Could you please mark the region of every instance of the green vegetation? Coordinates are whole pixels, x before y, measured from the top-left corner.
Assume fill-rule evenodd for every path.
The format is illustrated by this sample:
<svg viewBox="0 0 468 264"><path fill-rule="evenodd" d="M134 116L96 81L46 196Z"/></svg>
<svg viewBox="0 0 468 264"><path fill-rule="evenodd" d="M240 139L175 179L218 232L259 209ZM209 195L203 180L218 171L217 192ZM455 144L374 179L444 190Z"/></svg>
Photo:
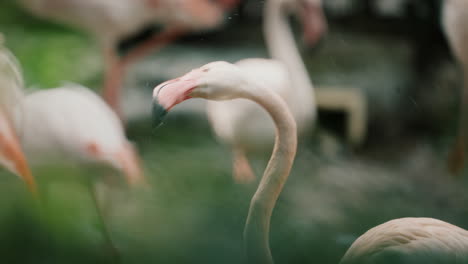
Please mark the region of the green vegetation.
<svg viewBox="0 0 468 264"><path fill-rule="evenodd" d="M36 87L46 88L60 85L64 81L69 81L78 82L91 87L97 87L100 79L101 65L100 55L96 45L90 37L72 29L41 20L33 17L21 10L11 1L2 1L0 4L0 32L4 34L6 39L6 44L17 56L23 67L25 78L28 85L32 85Z"/></svg>

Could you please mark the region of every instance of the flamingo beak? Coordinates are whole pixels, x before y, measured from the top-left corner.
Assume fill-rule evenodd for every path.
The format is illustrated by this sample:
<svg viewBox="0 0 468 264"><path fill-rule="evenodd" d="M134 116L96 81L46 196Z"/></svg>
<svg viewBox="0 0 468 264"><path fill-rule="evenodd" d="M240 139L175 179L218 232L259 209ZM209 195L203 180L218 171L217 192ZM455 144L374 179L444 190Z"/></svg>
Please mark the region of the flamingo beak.
<svg viewBox="0 0 468 264"><path fill-rule="evenodd" d="M303 8L301 14L301 18L303 22L303 38L307 45L313 46L316 45L321 38L326 32L328 27L324 13L320 3L319 2L313 3L307 1L303 3Z"/></svg>
<svg viewBox="0 0 468 264"><path fill-rule="evenodd" d="M141 185L146 182L141 165L140 158L136 150L131 144L127 144L122 151L118 153L118 158L121 164L122 170L126 177L128 184L134 186Z"/></svg>
<svg viewBox="0 0 468 264"><path fill-rule="evenodd" d="M176 105L186 100L191 98L190 94L197 86L197 82L195 77L196 73L193 71L180 78L168 81L161 84L154 88L153 93L153 104L152 111L153 121L156 128L161 124L169 110Z"/></svg>
<svg viewBox="0 0 468 264"><path fill-rule="evenodd" d="M6 169L15 174L25 181L30 192L36 195L37 193L37 189L36 184L28 165L25 156L22 151L20 145L19 141L15 133L10 121L0 112L0 129L3 133L0 132L0 162Z"/></svg>

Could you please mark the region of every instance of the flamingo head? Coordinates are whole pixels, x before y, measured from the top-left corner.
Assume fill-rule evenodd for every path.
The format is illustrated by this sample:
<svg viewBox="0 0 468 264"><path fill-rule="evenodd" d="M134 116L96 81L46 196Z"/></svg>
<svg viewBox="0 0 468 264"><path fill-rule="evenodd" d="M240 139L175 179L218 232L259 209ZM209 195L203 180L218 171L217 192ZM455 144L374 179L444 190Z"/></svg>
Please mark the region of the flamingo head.
<svg viewBox="0 0 468 264"><path fill-rule="evenodd" d="M240 97L244 97L248 96L243 89L246 83L246 77L238 67L228 62L219 61L207 64L199 68L195 69L180 77L163 83L154 88L153 93L153 116L155 125L159 125L168 111L178 104L190 98L202 98L210 100L228 100Z"/></svg>
<svg viewBox="0 0 468 264"><path fill-rule="evenodd" d="M127 142L120 147L111 151L106 150L104 146L96 142L88 142L85 146L86 159L90 161L95 161L106 164L120 172L125 176L126 180L129 185L134 186L144 185L146 181L142 171L140 159L136 150L133 145L129 142Z"/></svg>
<svg viewBox="0 0 468 264"><path fill-rule="evenodd" d="M326 32L328 27L324 13L322 7L322 0L281 0L287 7L297 14L302 22L303 26L303 38L306 43L311 46L316 45L321 38Z"/></svg>

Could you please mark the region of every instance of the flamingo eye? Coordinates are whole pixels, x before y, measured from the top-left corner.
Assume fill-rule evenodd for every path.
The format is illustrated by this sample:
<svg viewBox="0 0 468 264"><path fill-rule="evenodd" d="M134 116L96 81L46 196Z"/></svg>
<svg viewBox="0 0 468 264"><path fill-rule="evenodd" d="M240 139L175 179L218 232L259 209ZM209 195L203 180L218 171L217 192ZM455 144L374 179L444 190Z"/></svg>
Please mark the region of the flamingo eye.
<svg viewBox="0 0 468 264"><path fill-rule="evenodd" d="M209 72L211 70L208 68L206 68L201 71L203 72Z"/></svg>

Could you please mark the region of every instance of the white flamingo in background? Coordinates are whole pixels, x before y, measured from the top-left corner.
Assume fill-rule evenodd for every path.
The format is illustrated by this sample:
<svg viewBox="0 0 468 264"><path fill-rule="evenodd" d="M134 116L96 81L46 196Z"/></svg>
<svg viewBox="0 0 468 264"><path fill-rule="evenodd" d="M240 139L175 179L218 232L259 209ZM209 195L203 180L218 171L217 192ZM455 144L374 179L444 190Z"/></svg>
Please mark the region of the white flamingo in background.
<svg viewBox="0 0 468 264"><path fill-rule="evenodd" d="M95 93L84 87L74 84L67 84L62 87L34 92L24 97L20 105L15 123L20 135L20 140L26 154L32 165L51 164L55 162L65 161L80 164L92 163L103 164L122 172L126 177L129 184L141 183L144 179L139 162L139 157L132 144L127 139L123 128L116 114Z"/></svg>
<svg viewBox="0 0 468 264"><path fill-rule="evenodd" d="M460 111L458 125L458 135L449 158L449 169L454 173L458 173L464 168L465 155L468 145L468 62L468 1L462 0L443 0L443 24L444 30L452 50L462 69L464 86L461 90Z"/></svg>
<svg viewBox="0 0 468 264"><path fill-rule="evenodd" d="M70 162L74 164L103 164L122 172L126 177L129 184L140 184L144 182L143 172L140 166L140 160L133 146L126 138L123 127L117 116L108 105L93 92L86 88L75 84L67 84L60 88L34 92L23 96L22 85L23 83L19 67L12 54L2 47L0 51L0 58L9 58L8 65L11 74L18 80L15 101L16 106L11 106L11 111L14 116L12 122L18 134L19 139L29 161L36 166L47 164L52 165L62 162ZM115 254L116 252L108 233L103 216L99 207L95 191L89 178L88 181L90 189L102 227L105 239Z"/></svg>
<svg viewBox="0 0 468 264"><path fill-rule="evenodd" d="M18 0L27 10L40 17L80 28L94 35L98 40L103 52L106 66L105 72L103 96L109 105L122 117L120 106L120 92L125 68L131 63L168 43L188 31L195 30L209 29L220 25L225 11L235 5L238 0L111 0ZM146 41L140 44L120 59L117 53L117 44L122 39L136 33L144 27L151 24L160 24L165 27L161 33L157 34Z"/></svg>
<svg viewBox="0 0 468 264"><path fill-rule="evenodd" d="M3 37L0 33L0 164L8 170L20 176L26 183L30 191L36 194L36 184L28 166L27 162L19 143L17 132L13 124L13 114L14 108L21 98L21 88L23 84L20 72L16 66L17 64L15 57L10 52L4 48L2 41Z"/></svg>
<svg viewBox="0 0 468 264"><path fill-rule="evenodd" d="M261 84L278 93L286 102L291 109L297 124L299 135L303 135L312 128L316 119L316 106L328 109L343 109L350 113L350 142L356 144L361 142L364 136L365 118L361 118L365 112L360 95L353 90L331 89L315 89L317 100L315 98L314 89L300 54L296 46L293 34L288 24L287 16L290 11L296 11L303 22L304 28L304 39L311 45L315 44L326 30L327 26L321 6L321 0L268 0L265 4L263 28L267 47L274 60L258 59L249 59L238 61L236 65L244 69ZM208 102L207 107L208 117L216 135L225 143L231 146L233 154L233 177L238 182L251 182L255 177L247 158L247 153L253 150L264 149L271 146L274 141L274 133L273 124L266 114L258 105L246 100L239 99L227 102Z"/></svg>
<svg viewBox="0 0 468 264"><path fill-rule="evenodd" d="M126 139L123 127L118 117L106 103L97 95L87 88L74 84L68 84L58 88L39 91L26 95L18 109L16 121L17 130L20 131L20 140L27 157L33 167L44 165L52 165L63 162L81 165L102 164L122 172L126 177L128 183L132 185L139 185L145 183L139 157L132 144ZM86 180L97 214L103 236L113 258L118 262L119 256L117 248L113 244L106 222L103 210L98 199L98 191L94 186L92 177L87 175Z"/></svg>
<svg viewBox="0 0 468 264"><path fill-rule="evenodd" d="M244 239L249 263L262 264L269 264L274 262L270 251L269 240L270 219L277 200L288 177L295 157L297 145L296 124L293 115L285 101L273 90L256 80L255 76L245 68L225 62L213 62L192 71L179 78L158 85L153 92L153 113L156 124L160 123L164 115L174 106L190 98L202 98L210 100L229 100L239 98L249 99L262 107L274 121L276 128L276 137L272 155L257 189L251 201L248 215L244 231ZM439 220L428 218L400 218L383 224L371 229L355 241L341 261L341 264L386 263L468 263L468 231Z"/></svg>

